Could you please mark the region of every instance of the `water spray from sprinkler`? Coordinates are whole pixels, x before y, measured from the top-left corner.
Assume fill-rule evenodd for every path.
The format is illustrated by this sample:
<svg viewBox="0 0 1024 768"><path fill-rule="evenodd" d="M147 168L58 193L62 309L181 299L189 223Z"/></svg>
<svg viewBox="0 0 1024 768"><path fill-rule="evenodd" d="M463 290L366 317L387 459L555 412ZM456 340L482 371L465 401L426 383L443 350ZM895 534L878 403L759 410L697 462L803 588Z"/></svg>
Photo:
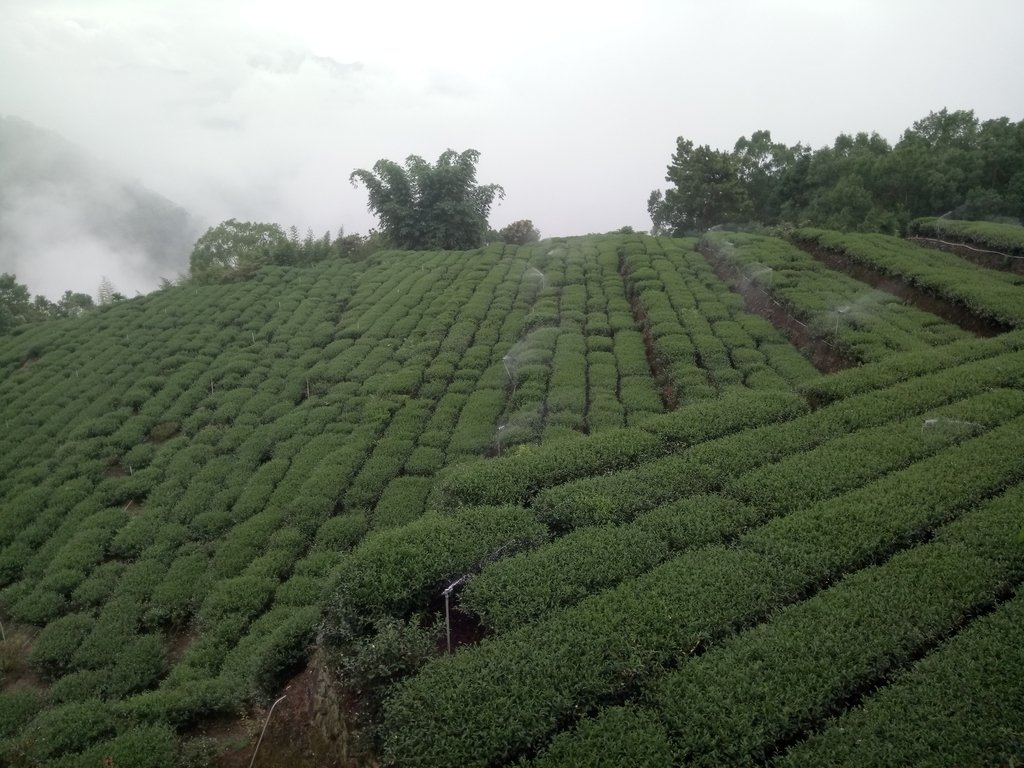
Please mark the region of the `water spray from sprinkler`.
<svg viewBox="0 0 1024 768"><path fill-rule="evenodd" d="M836 308L835 310L836 314L836 318L835 335L838 335L839 325L841 316L849 312L851 308L849 305L844 305Z"/></svg>
<svg viewBox="0 0 1024 768"><path fill-rule="evenodd" d="M922 433L933 431L943 427L959 427L965 430L980 430L984 428L982 424L972 421L955 419L943 417L924 418L922 425Z"/></svg>
<svg viewBox="0 0 1024 768"><path fill-rule="evenodd" d="M774 269L768 266L755 262L749 265L747 272L746 277L749 282L756 282L756 278L762 275L767 275L767 284L769 287L773 284Z"/></svg>
<svg viewBox="0 0 1024 768"><path fill-rule="evenodd" d="M545 274L535 267L531 267L530 274L538 278L540 282L540 290L543 291L545 287Z"/></svg>

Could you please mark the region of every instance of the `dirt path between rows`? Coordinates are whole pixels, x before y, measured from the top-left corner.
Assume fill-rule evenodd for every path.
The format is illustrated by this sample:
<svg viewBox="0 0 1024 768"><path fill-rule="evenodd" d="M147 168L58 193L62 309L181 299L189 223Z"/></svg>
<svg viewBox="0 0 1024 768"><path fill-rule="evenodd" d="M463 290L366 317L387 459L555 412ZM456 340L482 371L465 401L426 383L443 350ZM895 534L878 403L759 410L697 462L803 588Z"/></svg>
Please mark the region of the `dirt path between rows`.
<svg viewBox="0 0 1024 768"><path fill-rule="evenodd" d="M822 373L832 373L858 365L859 361L845 354L826 339L813 334L810 328L791 314L786 307L750 280L736 268L707 249L699 249L714 272L728 287L742 297L745 310L769 321L805 357Z"/></svg>
<svg viewBox="0 0 1024 768"><path fill-rule="evenodd" d="M912 236L905 239L915 244L921 246L952 253L982 267L1024 275L1024 256L1018 256L977 247L968 243L918 236Z"/></svg>
<svg viewBox="0 0 1024 768"><path fill-rule="evenodd" d="M923 311L937 316L969 332L982 337L992 337L1013 329L1009 326L977 315L965 306L937 296L915 286L898 277L886 275L876 269L860 263L836 251L805 241L792 241L799 247L818 261L828 267L899 298L905 303Z"/></svg>

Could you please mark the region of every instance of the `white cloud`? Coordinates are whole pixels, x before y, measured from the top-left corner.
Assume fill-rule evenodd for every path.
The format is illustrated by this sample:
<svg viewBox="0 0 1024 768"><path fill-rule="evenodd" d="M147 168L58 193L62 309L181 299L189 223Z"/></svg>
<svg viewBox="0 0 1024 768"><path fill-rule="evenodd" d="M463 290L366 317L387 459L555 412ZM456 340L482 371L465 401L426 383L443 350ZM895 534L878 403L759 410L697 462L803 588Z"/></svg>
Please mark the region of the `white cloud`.
<svg viewBox="0 0 1024 768"><path fill-rule="evenodd" d="M724 148L761 127L786 143L828 144L840 131L877 130L892 141L914 120L942 107L975 109L979 117L1023 117L1024 94L1016 80L1024 65L1018 32L1024 25L1024 5L1011 0L981 0L975 3L865 0L840 2L727 0L719 3L655 0L624 3L534 0L501 6L468 0L430 3L394 0L354 4L324 4L316 0L203 2L11 0L0 12L0 70L20 76L0 78L0 112L14 113L65 135L131 176L213 222L232 217L361 232L373 225L362 192L348 187L348 173L384 157L399 160L412 153L433 159L446 148L481 150L480 181L503 183L510 195L492 217L499 226L514 218L532 218L546 234L602 231L626 224L646 228L646 194L661 183L678 134Z"/></svg>

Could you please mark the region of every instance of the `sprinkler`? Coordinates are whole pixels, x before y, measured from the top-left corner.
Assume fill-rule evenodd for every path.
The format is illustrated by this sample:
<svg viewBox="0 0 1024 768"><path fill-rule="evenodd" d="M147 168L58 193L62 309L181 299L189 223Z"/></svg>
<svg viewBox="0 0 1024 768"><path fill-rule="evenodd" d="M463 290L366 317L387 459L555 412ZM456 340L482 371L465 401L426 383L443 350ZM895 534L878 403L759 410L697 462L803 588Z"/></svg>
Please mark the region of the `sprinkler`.
<svg viewBox="0 0 1024 768"><path fill-rule="evenodd" d="M447 651L450 656L452 650L451 643L450 612L450 596L453 590L466 580L468 576L464 575L450 584L444 589L443 594L445 601L445 613L447 644Z"/></svg>
<svg viewBox="0 0 1024 768"><path fill-rule="evenodd" d="M842 305L844 306L837 307L835 311L836 313L836 319L835 334L833 335L838 335L839 325L841 316L845 314L850 311L851 307L848 305Z"/></svg>
<svg viewBox="0 0 1024 768"><path fill-rule="evenodd" d="M531 273L540 279L540 290L543 291L545 286L545 275L540 270L535 267L531 267Z"/></svg>
<svg viewBox="0 0 1024 768"><path fill-rule="evenodd" d="M943 417L924 418L921 430L924 433L937 430L941 427L955 427L963 429L965 431L985 429L983 425L972 421L955 419Z"/></svg>
<svg viewBox="0 0 1024 768"><path fill-rule="evenodd" d="M507 376L509 380L510 384L515 384L515 377L514 373L517 362L516 358L510 352L501 359Z"/></svg>

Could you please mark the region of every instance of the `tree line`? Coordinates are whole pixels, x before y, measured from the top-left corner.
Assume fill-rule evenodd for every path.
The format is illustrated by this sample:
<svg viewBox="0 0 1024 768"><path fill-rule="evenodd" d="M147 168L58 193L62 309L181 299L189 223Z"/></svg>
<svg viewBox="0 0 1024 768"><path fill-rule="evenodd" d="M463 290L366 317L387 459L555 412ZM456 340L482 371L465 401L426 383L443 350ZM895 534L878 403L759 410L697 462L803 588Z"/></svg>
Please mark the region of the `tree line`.
<svg viewBox="0 0 1024 768"><path fill-rule="evenodd" d="M98 301L88 294L67 290L58 301L54 302L41 295L32 296L27 286L18 282L15 274L3 272L0 276L0 334L8 333L16 326L26 322L57 318L73 318L94 310L99 306L123 300L124 296L116 290L107 278L102 278L98 292Z"/></svg>
<svg viewBox="0 0 1024 768"><path fill-rule="evenodd" d="M700 232L717 225L755 222L766 225L810 225L836 230L903 233L910 221L918 217L950 215L954 218L1024 220L1024 121L1015 123L1005 117L980 122L972 110L941 110L915 122L894 146L876 133L839 134L832 145L815 150L801 143L791 146L774 141L768 129L739 138L731 151L716 150L680 136L666 174L667 190L653 190L647 202L655 233L678 234Z"/></svg>
<svg viewBox="0 0 1024 768"><path fill-rule="evenodd" d="M241 221L232 218L210 228L197 240L190 255L188 273L179 277L177 283L201 284L248 278L265 265L302 266L334 258L359 260L381 249L392 248L407 250L466 250L497 241L521 245L538 240L541 234L529 219L516 221L498 231L489 226L488 217L493 199L504 197L504 190L497 184L477 185L476 168L480 153L472 149L459 153L448 149L432 164L413 154L402 165L382 158L370 170L356 169L349 179L368 188L368 208L379 218L380 230L371 230L367 235L347 234L342 227L333 237L329 231L318 237L310 229L302 238L294 225L287 230L277 223ZM105 278L100 284L97 301L87 294L68 291L56 304L39 295L33 299L28 289L11 274L4 274L0 280L0 333L6 333L21 323L56 317L76 317L101 305L124 299ZM173 281L163 278L160 289L172 287Z"/></svg>
<svg viewBox="0 0 1024 768"><path fill-rule="evenodd" d="M349 177L352 184L366 187L369 210L378 217L379 227L365 236L344 233L342 228L333 239L329 232L316 238L310 230L302 240L294 226L286 233L279 224L228 220L208 230L198 240L191 254L189 280L206 283L229 278L244 278L265 264L297 266L332 258L362 258L385 247L406 250L468 250L493 241L521 244L538 240L540 233L530 220L515 221L498 232L489 226L488 218L493 201L504 197L504 189L498 184L478 185L475 174L480 152L469 148L460 153L448 148L434 164L412 154L402 164L386 159L378 160L371 169L355 169Z"/></svg>

